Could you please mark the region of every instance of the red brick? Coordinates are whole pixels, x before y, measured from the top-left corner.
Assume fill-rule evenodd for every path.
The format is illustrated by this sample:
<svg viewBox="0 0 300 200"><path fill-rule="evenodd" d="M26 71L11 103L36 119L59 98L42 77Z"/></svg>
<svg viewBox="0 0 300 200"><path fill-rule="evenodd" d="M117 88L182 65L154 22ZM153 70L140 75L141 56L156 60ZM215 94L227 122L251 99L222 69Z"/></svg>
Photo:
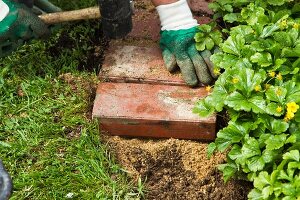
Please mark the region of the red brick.
<svg viewBox="0 0 300 200"><path fill-rule="evenodd" d="M110 135L147 137L160 138L169 138L211 140L215 139L215 127L216 117L205 118L201 118L197 115L192 113L195 101L208 95L203 88L193 89L187 87L181 86L155 85L127 83L102 83L98 86L96 98L93 110L93 118L99 118L101 131Z"/></svg>
<svg viewBox="0 0 300 200"><path fill-rule="evenodd" d="M160 37L160 21L158 16L155 10L154 11L142 10L136 10L132 18L133 24L133 28L131 32L129 33L128 38L148 39L154 41L158 41Z"/></svg>
<svg viewBox="0 0 300 200"><path fill-rule="evenodd" d="M133 28L126 38L127 40L130 39L142 39L151 40L155 42L159 41L160 37L160 29L161 29L159 17L158 16L156 10L144 10L138 9L140 10L136 10L134 15L133 16L132 21L133 19ZM208 17L202 16L195 16L195 17L198 21L199 24L202 24L210 22L212 20ZM204 8L202 4L201 10L203 8ZM197 5L199 4L194 4Z"/></svg>
<svg viewBox="0 0 300 200"><path fill-rule="evenodd" d="M214 13L208 8L208 4L213 1L211 0L188 0L190 7L193 12L201 13L205 15L207 14L210 15Z"/></svg>
<svg viewBox="0 0 300 200"><path fill-rule="evenodd" d="M182 78L180 73L171 74L164 66L160 48L158 46L152 47L123 46L112 45L107 53L101 70L99 76L101 80L113 82L120 82L143 83L156 84L179 85L186 85Z"/></svg>

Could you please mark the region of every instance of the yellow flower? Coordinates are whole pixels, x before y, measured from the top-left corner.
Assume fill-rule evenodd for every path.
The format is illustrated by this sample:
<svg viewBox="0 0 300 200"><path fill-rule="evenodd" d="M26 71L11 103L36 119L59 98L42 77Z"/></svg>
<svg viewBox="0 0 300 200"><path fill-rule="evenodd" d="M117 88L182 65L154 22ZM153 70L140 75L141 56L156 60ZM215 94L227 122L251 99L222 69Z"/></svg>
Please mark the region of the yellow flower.
<svg viewBox="0 0 300 200"><path fill-rule="evenodd" d="M276 88L275 92L277 96L281 96L282 94L282 90L280 88Z"/></svg>
<svg viewBox="0 0 300 200"><path fill-rule="evenodd" d="M286 122L288 122L290 120L285 116L283 120Z"/></svg>
<svg viewBox="0 0 300 200"><path fill-rule="evenodd" d="M233 83L235 84L239 82L239 79L237 78L233 78L232 80L232 84Z"/></svg>
<svg viewBox="0 0 300 200"><path fill-rule="evenodd" d="M287 26L287 20L282 20L280 23L280 28L283 29L287 28L288 24Z"/></svg>
<svg viewBox="0 0 300 200"><path fill-rule="evenodd" d="M221 73L220 74L220 69L219 68L215 68L214 71L213 71L215 75L220 75Z"/></svg>
<svg viewBox="0 0 300 200"><path fill-rule="evenodd" d="M298 106L295 102L291 102L287 103L287 112L284 118L285 121L288 121L295 117L294 113L296 113L299 108L299 104Z"/></svg>
<svg viewBox="0 0 300 200"><path fill-rule="evenodd" d="M294 29L299 29L299 24L298 23L294 23L293 26Z"/></svg>
<svg viewBox="0 0 300 200"><path fill-rule="evenodd" d="M287 104L287 111L290 112L294 113L297 112L298 108L299 110L299 105L298 105L294 102L290 102L288 103Z"/></svg>
<svg viewBox="0 0 300 200"><path fill-rule="evenodd" d="M208 86L205 87L205 90L208 92L210 92L212 88L212 87L208 85Z"/></svg>
<svg viewBox="0 0 300 200"><path fill-rule="evenodd" d="M276 112L281 113L282 111L283 110L281 106L279 106L276 108Z"/></svg>
<svg viewBox="0 0 300 200"><path fill-rule="evenodd" d="M270 77L274 78L276 74L273 70L272 72L270 72L268 73Z"/></svg>
<svg viewBox="0 0 300 200"><path fill-rule="evenodd" d="M287 112L284 118L285 121L288 121L292 119L293 117L294 119L294 113L292 112Z"/></svg>
<svg viewBox="0 0 300 200"><path fill-rule="evenodd" d="M276 76L276 77L278 80L282 80L282 76L281 73L278 73Z"/></svg>
<svg viewBox="0 0 300 200"><path fill-rule="evenodd" d="M257 93L258 92L261 90L261 86L260 85L256 85L254 89Z"/></svg>
<svg viewBox="0 0 300 200"><path fill-rule="evenodd" d="M271 85L269 84L265 84L265 89L269 89Z"/></svg>

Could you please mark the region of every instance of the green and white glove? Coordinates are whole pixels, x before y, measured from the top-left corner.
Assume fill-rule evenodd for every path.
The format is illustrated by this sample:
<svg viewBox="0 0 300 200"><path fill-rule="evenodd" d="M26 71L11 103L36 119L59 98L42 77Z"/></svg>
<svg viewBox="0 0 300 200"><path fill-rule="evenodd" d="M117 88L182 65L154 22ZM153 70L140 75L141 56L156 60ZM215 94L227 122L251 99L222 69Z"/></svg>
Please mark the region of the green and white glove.
<svg viewBox="0 0 300 200"><path fill-rule="evenodd" d="M209 59L211 55L210 51L198 52L195 46L195 42L194 38L195 34L198 30L197 28L198 24L196 20L193 17L190 9L188 5L186 0L180 0L174 3L164 5L160 5L156 7L161 21L161 33L160 46L162 50L162 53L166 68L171 72L175 71L178 65L182 74L183 78L188 85L192 87L198 85L200 82L206 85L211 83L213 79L211 75L213 72L213 68L212 64Z"/></svg>
<svg viewBox="0 0 300 200"><path fill-rule="evenodd" d="M21 3L11 0L0 0L0 8L1 12L0 17L0 57L3 57L9 54L20 46L24 44L24 42L28 41L34 38L44 38L50 35L50 32L47 26L39 19L37 15L33 13L33 9L30 8ZM50 11L59 11L60 9L54 6L46 0L38 0L37 2L45 8L50 8ZM22 1L25 3L26 1Z"/></svg>

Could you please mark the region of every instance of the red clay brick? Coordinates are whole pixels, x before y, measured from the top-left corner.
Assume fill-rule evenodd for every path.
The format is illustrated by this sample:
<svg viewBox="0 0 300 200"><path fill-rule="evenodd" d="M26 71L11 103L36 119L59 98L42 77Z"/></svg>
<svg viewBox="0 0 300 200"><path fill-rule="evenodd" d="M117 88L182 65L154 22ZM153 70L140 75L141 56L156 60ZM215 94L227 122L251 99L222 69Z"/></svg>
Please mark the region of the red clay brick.
<svg viewBox="0 0 300 200"><path fill-rule="evenodd" d="M193 89L187 87L181 86L155 85L127 83L102 83L98 86L96 98L93 110L93 118L100 118L100 124L101 130L110 135L129 136L164 138L195 139L204 140L213 140L215 137L215 127L216 117L205 118L201 118L197 115L192 113L193 106L198 99L206 96L207 94L203 88Z"/></svg>
<svg viewBox="0 0 300 200"><path fill-rule="evenodd" d="M129 33L128 38L148 39L152 40L153 41L158 41L160 37L160 21L158 16L155 10L154 11L140 10L136 10L132 18L133 22L133 28L131 32Z"/></svg>
<svg viewBox="0 0 300 200"><path fill-rule="evenodd" d="M101 80L113 82L122 82L141 83L156 84L179 85L186 85L182 78L180 72L172 74L165 69L164 64L162 57L160 48L158 46L154 47L148 47L126 46L111 46L109 50L106 55L105 60L99 75L100 79Z"/></svg>
<svg viewBox="0 0 300 200"><path fill-rule="evenodd" d="M160 37L160 28L161 30L160 21L156 11L154 10L146 10L138 9L140 10L136 10L134 15L133 16L132 21L133 19L133 28L126 38L127 40L130 39L144 39L151 40L155 42L159 41ZM208 17L202 16L195 16L199 24L202 24L210 22L212 20ZM203 6L198 9L201 9L206 7L202 5ZM199 4L194 4L197 5Z"/></svg>
<svg viewBox="0 0 300 200"><path fill-rule="evenodd" d="M205 14L209 14L210 15L214 13L208 8L208 4L213 1L211 0L188 0L190 7L192 11Z"/></svg>

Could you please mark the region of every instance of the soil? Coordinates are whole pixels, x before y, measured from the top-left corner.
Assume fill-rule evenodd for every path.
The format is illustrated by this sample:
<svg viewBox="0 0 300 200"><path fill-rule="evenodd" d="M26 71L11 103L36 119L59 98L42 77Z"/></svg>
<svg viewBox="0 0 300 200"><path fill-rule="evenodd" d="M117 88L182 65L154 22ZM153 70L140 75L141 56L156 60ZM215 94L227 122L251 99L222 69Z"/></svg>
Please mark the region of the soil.
<svg viewBox="0 0 300 200"><path fill-rule="evenodd" d="M89 22L82 22L92 27L93 27L94 31L89 33L86 37L89 39L87 44L87 40L81 40L82 34L81 32L77 32L76 34L71 37L69 32L79 24L83 23L81 22L74 23L69 25L69 29L62 32L57 40L57 42L47 47L50 56L54 57L58 57L61 53L63 49L70 49L78 47L76 46L81 46L87 45L89 48L84 52L85 56L81 61L80 59L78 66L77 65L78 70L83 71L88 71L92 72L96 71L98 73L102 65L104 58L104 53L109 45L109 40L103 37L103 34L101 28L101 22L98 20L90 20Z"/></svg>
<svg viewBox="0 0 300 200"><path fill-rule="evenodd" d="M184 199L193 200L240 200L247 199L247 195L252 185L246 181L232 180L225 184L221 174L216 168L217 165L224 162L225 155L218 153L210 159L207 158L206 150L208 144L194 141L172 139L158 140L150 140L123 138L116 136L103 136L103 140L107 143L114 154L117 160L136 181L139 177L144 181L146 190L147 190L145 199L150 200L180 200Z"/></svg>

